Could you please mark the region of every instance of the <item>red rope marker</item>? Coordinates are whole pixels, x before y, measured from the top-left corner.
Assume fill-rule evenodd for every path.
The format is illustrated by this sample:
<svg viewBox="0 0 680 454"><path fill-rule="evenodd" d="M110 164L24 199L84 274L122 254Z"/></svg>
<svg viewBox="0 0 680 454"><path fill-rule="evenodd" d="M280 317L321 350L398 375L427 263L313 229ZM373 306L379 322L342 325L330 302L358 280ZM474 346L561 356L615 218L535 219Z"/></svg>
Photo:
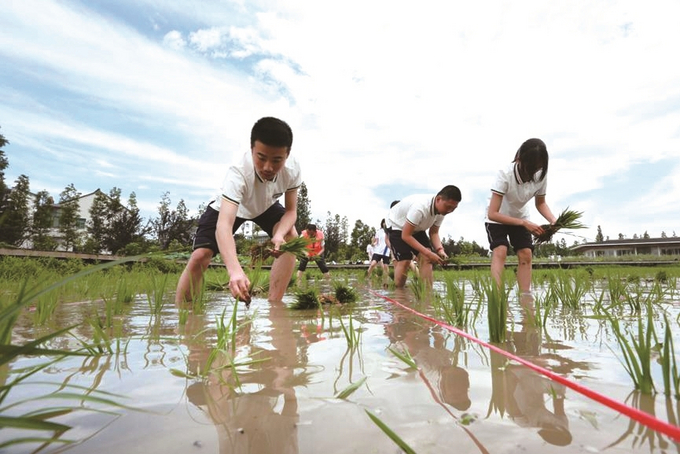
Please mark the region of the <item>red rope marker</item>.
<svg viewBox="0 0 680 454"><path fill-rule="evenodd" d="M506 351L494 345L481 340L463 331L417 311L393 299L369 289L370 293L377 296L443 328L498 353L531 369L589 398L614 410L656 431L664 434L680 443L680 428L658 419L650 414L617 401L544 368Z"/></svg>

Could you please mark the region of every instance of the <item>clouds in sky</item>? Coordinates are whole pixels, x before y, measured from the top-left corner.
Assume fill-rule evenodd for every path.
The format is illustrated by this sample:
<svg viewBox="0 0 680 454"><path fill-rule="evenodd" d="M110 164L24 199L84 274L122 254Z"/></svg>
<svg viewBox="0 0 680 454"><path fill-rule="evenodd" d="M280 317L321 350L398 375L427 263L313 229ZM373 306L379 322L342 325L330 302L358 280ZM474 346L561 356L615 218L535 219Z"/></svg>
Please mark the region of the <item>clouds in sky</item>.
<svg viewBox="0 0 680 454"><path fill-rule="evenodd" d="M327 212L378 226L391 201L412 193L435 192L447 184L457 184L464 194L460 208L445 221L442 233L486 245L482 219L492 180L526 138L541 137L551 154L548 201L556 213L568 206L583 212L588 231L576 232L592 240L599 224L606 236L680 232L680 184L680 65L676 57L680 41L678 2L465 2L350 1L339 4L301 0L278 2L120 0L116 2L27 0L8 2L0 16L0 132L8 139L9 183L21 173L29 175L33 191L47 189L54 197L71 182L83 193L120 186L124 195L134 191L146 216L153 216L163 191L176 203L181 197L193 210L210 197L220 183L230 159L248 149L250 126L263 115L280 116L292 125L295 136L293 151L301 162L315 217L324 220Z"/></svg>

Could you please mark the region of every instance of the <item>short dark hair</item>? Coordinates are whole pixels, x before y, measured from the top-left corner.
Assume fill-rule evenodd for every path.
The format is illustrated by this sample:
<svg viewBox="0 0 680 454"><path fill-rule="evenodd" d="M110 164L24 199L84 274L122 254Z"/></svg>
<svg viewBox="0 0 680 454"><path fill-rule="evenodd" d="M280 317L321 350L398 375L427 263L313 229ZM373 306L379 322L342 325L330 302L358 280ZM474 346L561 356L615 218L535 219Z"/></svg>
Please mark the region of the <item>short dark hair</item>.
<svg viewBox="0 0 680 454"><path fill-rule="evenodd" d="M441 196L444 200L451 200L461 202L462 196L459 188L453 185L447 185L438 192L437 196Z"/></svg>
<svg viewBox="0 0 680 454"><path fill-rule="evenodd" d="M391 202L390 207L391 208L396 205L396 204L400 202L400 200L395 200Z"/></svg>
<svg viewBox="0 0 680 454"><path fill-rule="evenodd" d="M289 152L292 146L293 136L291 128L287 123L277 118L271 117L263 117L255 123L251 131L251 149L257 140L266 145L276 147L287 147Z"/></svg>
<svg viewBox="0 0 680 454"><path fill-rule="evenodd" d="M518 166L519 173L521 180L525 183L533 180L535 174L540 170L541 172L537 181L541 181L546 177L548 170L548 160L549 160L547 148L545 144L541 139L535 138L531 138L524 142L517 151L515 156L514 161Z"/></svg>
<svg viewBox="0 0 680 454"><path fill-rule="evenodd" d="M311 223L310 223L306 225L305 230L310 230L315 231L317 230L317 226L315 224Z"/></svg>

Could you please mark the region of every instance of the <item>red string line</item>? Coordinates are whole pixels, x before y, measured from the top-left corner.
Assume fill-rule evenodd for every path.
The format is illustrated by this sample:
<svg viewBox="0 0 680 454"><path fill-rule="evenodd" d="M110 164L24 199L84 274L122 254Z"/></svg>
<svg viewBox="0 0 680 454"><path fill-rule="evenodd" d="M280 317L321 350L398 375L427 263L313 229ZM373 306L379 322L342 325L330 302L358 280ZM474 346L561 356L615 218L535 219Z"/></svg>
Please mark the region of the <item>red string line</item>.
<svg viewBox="0 0 680 454"><path fill-rule="evenodd" d="M377 296L443 328L500 354L529 368L587 397L612 409L658 432L665 434L676 441L680 441L680 428L658 419L650 414L615 400L544 368L506 351L499 347L481 340L463 331L417 311L393 299L369 289L370 293Z"/></svg>

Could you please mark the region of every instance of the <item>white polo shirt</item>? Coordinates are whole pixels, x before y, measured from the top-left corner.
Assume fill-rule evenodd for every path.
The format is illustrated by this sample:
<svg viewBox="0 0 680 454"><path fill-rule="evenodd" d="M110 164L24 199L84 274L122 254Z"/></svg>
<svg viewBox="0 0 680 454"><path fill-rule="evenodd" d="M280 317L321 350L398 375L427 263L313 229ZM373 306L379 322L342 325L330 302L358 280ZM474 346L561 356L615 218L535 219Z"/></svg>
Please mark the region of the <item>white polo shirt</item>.
<svg viewBox="0 0 680 454"><path fill-rule="evenodd" d="M263 180L256 172L253 163L252 152L248 151L236 163L230 166L222 184L220 191L213 200L211 207L219 211L223 198L238 205L237 217L245 219L253 219L263 213L269 208L286 192L299 188L302 182L300 165L293 156L289 155L284 166L272 181Z"/></svg>
<svg viewBox="0 0 680 454"><path fill-rule="evenodd" d="M441 226L444 219L444 215L436 214L434 204L436 196L419 194L405 197L401 201L391 208L386 221L387 226L395 230L403 230L404 225L408 223L414 226L414 232L425 231L434 225Z"/></svg>
<svg viewBox="0 0 680 454"><path fill-rule="evenodd" d="M527 203L536 196L545 196L547 189L547 176L541 181L537 181L540 175L540 171L535 175L533 181L522 183L518 173L517 172L515 162L498 172L496 180L491 188L491 192L504 196L499 211L501 213L519 219L530 219L530 211ZM488 219L488 206L487 209L487 214L485 218L486 222L497 223Z"/></svg>

